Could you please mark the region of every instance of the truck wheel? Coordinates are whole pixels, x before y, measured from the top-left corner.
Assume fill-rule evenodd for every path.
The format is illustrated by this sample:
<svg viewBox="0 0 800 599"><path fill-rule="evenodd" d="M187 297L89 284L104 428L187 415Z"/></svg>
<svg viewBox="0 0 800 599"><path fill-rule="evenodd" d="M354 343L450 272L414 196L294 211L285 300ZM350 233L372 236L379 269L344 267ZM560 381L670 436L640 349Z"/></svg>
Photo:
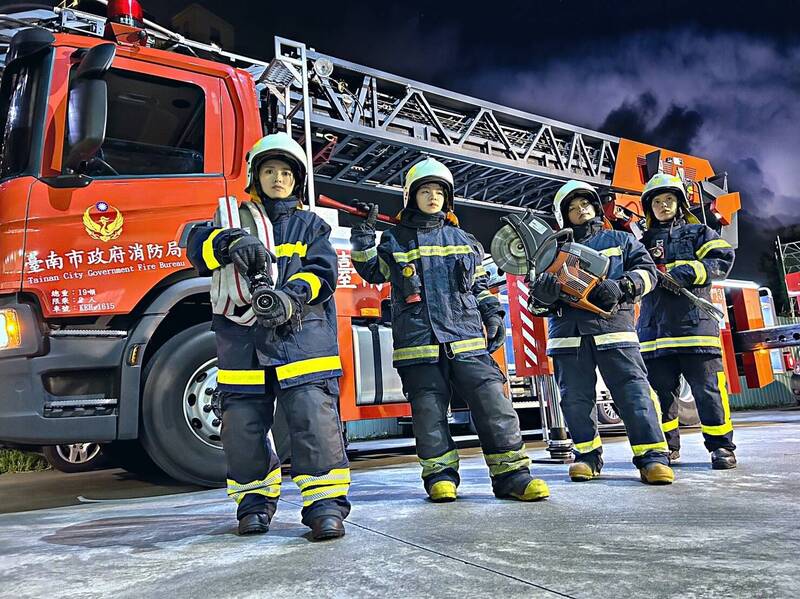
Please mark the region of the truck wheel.
<svg viewBox="0 0 800 599"><path fill-rule="evenodd" d="M681 375L681 382L678 400L679 408L678 413L680 426L695 426L700 423L700 419L691 389L686 380Z"/></svg>
<svg viewBox="0 0 800 599"><path fill-rule="evenodd" d="M179 480L208 487L224 487L226 479L226 464L220 437L220 423L211 409L211 399L217 384L216 345L209 323L203 323L185 330L168 341L155 353L145 369L142 403L142 418L141 441L145 449L154 462L169 475ZM288 452L289 442L285 418L280 414L276 414L273 436L279 456L285 459Z"/></svg>
<svg viewBox="0 0 800 599"><path fill-rule="evenodd" d="M49 464L55 469L66 473L87 472L107 465L107 460L101 450L100 443L75 443L42 447L42 453Z"/></svg>

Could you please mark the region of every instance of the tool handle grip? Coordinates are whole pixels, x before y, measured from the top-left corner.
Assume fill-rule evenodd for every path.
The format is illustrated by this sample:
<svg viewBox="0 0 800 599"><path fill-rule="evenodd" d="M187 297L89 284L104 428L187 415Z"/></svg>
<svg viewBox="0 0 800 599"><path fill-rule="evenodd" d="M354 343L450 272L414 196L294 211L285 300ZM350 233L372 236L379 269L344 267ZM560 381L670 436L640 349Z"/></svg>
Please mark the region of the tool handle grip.
<svg viewBox="0 0 800 599"><path fill-rule="evenodd" d="M368 217L368 212L359 209L355 207L335 200L327 196L320 194L317 200L318 205L334 209L356 216L364 218ZM396 218L381 214L378 214L377 219L380 221L390 224L398 224L400 221Z"/></svg>

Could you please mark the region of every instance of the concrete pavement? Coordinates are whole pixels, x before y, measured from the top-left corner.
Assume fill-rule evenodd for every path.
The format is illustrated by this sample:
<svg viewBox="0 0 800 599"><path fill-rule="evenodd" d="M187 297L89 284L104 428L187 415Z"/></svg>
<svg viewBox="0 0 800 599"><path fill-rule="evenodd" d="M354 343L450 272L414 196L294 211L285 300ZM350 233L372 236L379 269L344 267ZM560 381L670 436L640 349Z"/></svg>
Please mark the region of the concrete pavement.
<svg viewBox="0 0 800 599"><path fill-rule="evenodd" d="M494 499L481 456L463 452L461 497L456 503L436 505L423 500L417 464L402 463L353 471L353 510L344 539L320 544L311 543L299 520L300 496L288 477L284 479L284 495L268 536L237 538L232 504L221 489L141 499L119 499L61 508L0 515L0 596L5 597L325 597L611 597L797 597L800 584L798 569L800 545L800 411L779 411L737 415L738 470L711 472L699 432L686 433L675 485L651 488L640 483L625 439L606 442L603 478L585 484L569 483L565 465L536 465L536 473L549 483L553 497L547 502L528 504Z"/></svg>

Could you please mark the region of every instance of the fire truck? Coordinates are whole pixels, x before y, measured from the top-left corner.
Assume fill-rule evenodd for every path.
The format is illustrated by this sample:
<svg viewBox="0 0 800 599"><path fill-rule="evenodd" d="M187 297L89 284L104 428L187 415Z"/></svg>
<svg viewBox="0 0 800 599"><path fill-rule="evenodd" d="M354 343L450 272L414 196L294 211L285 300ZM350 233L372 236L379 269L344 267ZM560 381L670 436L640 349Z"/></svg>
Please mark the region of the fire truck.
<svg viewBox="0 0 800 599"><path fill-rule="evenodd" d="M245 198L245 152L263 134L283 129L300 141L315 169L307 182L309 205L331 223L340 266L336 302L343 373L339 408L343 421L407 417L411 412L391 363L391 326L386 304L387 289L363 283L350 264L347 216L318 206L319 195L378 202L384 214L399 210L404 171L429 154L446 163L454 174L458 216L486 245L507 211L533 209L549 216L552 193L566 179L581 179L599 187L614 206L636 211L639 192L650 175L666 168L681 173L691 190L693 205L734 243L738 197L705 160L605 134L469 97L322 54L299 42L276 37L271 61L252 59L185 38L146 20L136 0L110 0L106 17L68 9L34 9L0 17L0 52L4 52L0 115L0 441L21 444L107 443L121 463L135 469L146 457L177 479L210 486L225 482L225 466L217 421L209 404L216 385L216 355L210 324L209 279L197 276L185 256L185 242L192 225L209 220L221 198ZM507 279L517 377L527 377L532 396L556 405L541 322L524 312L524 284ZM753 346L737 348L756 385L767 379L765 365ZM737 302L737 321L759 329L751 297ZM554 408L550 445L562 451L567 442ZM280 455L289 450L280 408L273 433ZM728 328L729 368L737 368Z"/></svg>

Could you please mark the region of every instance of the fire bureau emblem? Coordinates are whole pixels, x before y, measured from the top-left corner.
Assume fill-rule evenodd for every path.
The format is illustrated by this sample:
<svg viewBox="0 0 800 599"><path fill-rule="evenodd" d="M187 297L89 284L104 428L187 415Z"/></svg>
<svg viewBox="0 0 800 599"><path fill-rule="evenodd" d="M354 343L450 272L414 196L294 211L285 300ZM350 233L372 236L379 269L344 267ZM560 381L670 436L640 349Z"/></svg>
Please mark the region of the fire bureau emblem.
<svg viewBox="0 0 800 599"><path fill-rule="evenodd" d="M117 239L122 233L124 220L121 211L105 202L101 201L92 206L88 207L83 215L83 223L86 231L91 238L105 242ZM91 213L92 208L102 214L94 219ZM109 210L114 212L114 216L110 216Z"/></svg>

